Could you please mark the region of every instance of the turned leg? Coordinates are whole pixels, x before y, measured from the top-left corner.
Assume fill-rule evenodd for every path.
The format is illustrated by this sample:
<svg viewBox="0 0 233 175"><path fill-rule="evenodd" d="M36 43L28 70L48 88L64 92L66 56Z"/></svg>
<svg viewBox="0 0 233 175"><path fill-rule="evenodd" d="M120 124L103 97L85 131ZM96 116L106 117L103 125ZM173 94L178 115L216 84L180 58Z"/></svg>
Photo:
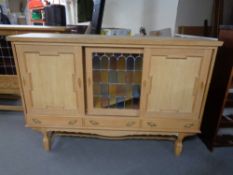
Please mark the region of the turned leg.
<svg viewBox="0 0 233 175"><path fill-rule="evenodd" d="M183 146L183 142L182 144L184 137L187 135L183 133L179 133L175 143L175 155L178 156L181 154Z"/></svg>
<svg viewBox="0 0 233 175"><path fill-rule="evenodd" d="M43 132L43 146L46 151L50 151L51 147L51 140L52 134L51 133L47 131L43 131L42 134Z"/></svg>

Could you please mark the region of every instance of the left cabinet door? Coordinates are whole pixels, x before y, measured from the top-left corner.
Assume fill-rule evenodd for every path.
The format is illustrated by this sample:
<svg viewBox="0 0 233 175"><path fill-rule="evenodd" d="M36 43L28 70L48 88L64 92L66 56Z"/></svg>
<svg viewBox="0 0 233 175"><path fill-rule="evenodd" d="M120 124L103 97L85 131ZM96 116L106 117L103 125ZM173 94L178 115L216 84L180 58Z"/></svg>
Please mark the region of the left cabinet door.
<svg viewBox="0 0 233 175"><path fill-rule="evenodd" d="M51 45L16 44L16 51L18 60L20 76L21 77L23 94L26 108L26 113L34 115L56 115L56 117L63 116L81 116L84 112L84 99L83 78L82 49L78 46L49 44Z"/></svg>

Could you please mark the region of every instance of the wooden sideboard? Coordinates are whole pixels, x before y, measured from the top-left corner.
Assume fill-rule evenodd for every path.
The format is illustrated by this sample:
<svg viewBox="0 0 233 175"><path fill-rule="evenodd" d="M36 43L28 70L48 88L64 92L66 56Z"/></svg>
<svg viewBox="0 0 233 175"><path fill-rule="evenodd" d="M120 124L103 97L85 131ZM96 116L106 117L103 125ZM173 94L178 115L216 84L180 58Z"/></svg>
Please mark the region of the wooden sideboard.
<svg viewBox="0 0 233 175"><path fill-rule="evenodd" d="M40 33L64 33L66 32L68 28L64 27L55 27L41 26L19 25L0 25L0 50L1 48L0 55L0 95L5 98L8 98L14 96L19 97L20 93L18 82L17 78L15 65L13 57L13 55L10 42L7 42L6 39L7 36L16 34L33 33L31 32ZM6 105L0 104L0 110L6 110L23 111L22 106L18 105Z"/></svg>
<svg viewBox="0 0 233 175"><path fill-rule="evenodd" d="M175 38L137 37L113 37L89 35L45 34L25 34L7 37L12 41L19 80L24 103L24 109L26 120L26 126L33 128L43 133L43 143L46 150L50 149L51 136L56 132L87 134L111 138L140 136L144 137L157 135L162 136L172 136L176 137L175 146L175 152L178 156L182 150L182 142L185 137L199 133L203 110L218 46L222 45L222 42L211 40Z"/></svg>

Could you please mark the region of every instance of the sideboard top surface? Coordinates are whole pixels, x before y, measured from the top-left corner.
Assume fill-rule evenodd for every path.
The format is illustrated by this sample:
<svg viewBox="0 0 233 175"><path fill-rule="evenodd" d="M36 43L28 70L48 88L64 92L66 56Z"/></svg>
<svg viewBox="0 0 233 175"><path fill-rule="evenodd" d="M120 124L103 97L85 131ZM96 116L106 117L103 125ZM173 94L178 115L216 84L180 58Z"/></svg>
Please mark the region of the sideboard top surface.
<svg viewBox="0 0 233 175"><path fill-rule="evenodd" d="M54 43L52 42L61 43L67 43L88 44L111 44L140 45L155 45L186 46L220 46L224 43L223 42L215 40L206 39L200 38L192 38L170 37L153 37L131 36L114 36L92 35L86 35L70 34L38 33L27 33L29 34L13 35L6 38L10 41L17 42L49 42Z"/></svg>

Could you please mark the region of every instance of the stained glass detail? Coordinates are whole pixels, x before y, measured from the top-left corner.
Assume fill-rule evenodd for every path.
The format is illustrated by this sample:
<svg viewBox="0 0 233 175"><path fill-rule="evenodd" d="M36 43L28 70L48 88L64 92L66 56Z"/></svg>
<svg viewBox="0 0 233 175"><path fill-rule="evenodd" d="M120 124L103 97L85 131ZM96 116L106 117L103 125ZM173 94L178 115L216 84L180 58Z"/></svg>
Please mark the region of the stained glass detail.
<svg viewBox="0 0 233 175"><path fill-rule="evenodd" d="M92 54L93 78L93 95L94 97L93 102L94 108L105 108L128 109L139 109L141 89L142 68L143 54L133 53L132 54L126 53L104 53L96 52Z"/></svg>

